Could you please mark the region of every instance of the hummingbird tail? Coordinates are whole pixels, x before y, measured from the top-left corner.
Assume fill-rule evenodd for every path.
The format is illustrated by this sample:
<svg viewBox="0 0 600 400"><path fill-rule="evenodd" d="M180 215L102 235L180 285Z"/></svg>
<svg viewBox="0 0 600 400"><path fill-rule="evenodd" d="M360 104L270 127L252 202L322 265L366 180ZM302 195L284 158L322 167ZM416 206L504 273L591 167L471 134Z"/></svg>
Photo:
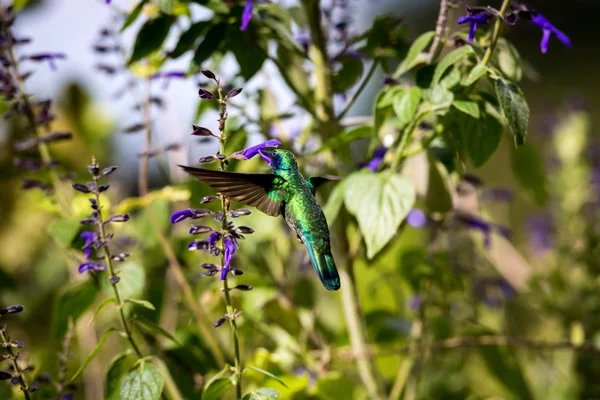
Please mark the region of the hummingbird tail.
<svg viewBox="0 0 600 400"><path fill-rule="evenodd" d="M307 243L307 249L313 265L324 287L329 290L338 290L340 287L340 278L332 255L329 249L327 251L323 252L316 251L311 245Z"/></svg>

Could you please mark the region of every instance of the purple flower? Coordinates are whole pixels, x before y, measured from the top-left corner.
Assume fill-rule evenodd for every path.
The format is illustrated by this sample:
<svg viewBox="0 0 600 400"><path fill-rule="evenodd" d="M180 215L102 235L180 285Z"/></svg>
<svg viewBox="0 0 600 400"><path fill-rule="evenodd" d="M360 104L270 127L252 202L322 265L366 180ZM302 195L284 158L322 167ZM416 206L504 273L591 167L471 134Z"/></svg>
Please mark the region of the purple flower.
<svg viewBox="0 0 600 400"><path fill-rule="evenodd" d="M480 218L473 215L467 214L457 214L457 220L462 223L466 225L468 228L478 230L482 232L484 236L484 245L487 249L491 244L491 233L494 231L506 237L509 237L510 231L508 228L483 220Z"/></svg>
<svg viewBox="0 0 600 400"><path fill-rule="evenodd" d="M173 71L160 72L153 74L150 78L150 80L163 79L164 79L163 89L167 89L168 85L172 78L173 79L186 79L186 75L184 71L178 71L177 70Z"/></svg>
<svg viewBox="0 0 600 400"><path fill-rule="evenodd" d="M242 16L242 22L240 28L241 31L245 31L247 28L252 18L253 4L253 0L246 0L246 1Z"/></svg>
<svg viewBox="0 0 600 400"><path fill-rule="evenodd" d="M177 223L189 218L193 217L194 213L191 209L185 209L187 210L183 210L177 211L171 215L170 219L171 223Z"/></svg>
<svg viewBox="0 0 600 400"><path fill-rule="evenodd" d="M236 250L236 246L229 236L224 237L224 245L225 249L224 258L224 264L221 271L220 279L225 281L228 271L229 273L230 267L231 259Z"/></svg>
<svg viewBox="0 0 600 400"><path fill-rule="evenodd" d="M475 8L467 7L468 16L463 16L458 19L458 24L470 23L469 35L468 42L472 43L475 34L477 29L478 24L487 24L489 19L491 15L487 9L483 8Z"/></svg>
<svg viewBox="0 0 600 400"><path fill-rule="evenodd" d="M427 218L426 214L422 211L418 209L412 209L407 215L406 220L408 224L416 228L421 228L425 226L427 222Z"/></svg>
<svg viewBox="0 0 600 400"><path fill-rule="evenodd" d="M59 59L65 59L66 55L63 53L39 53L41 54L32 55L28 57L29 60L37 62L42 61L48 61L52 70L56 70L56 65L55 61Z"/></svg>
<svg viewBox="0 0 600 400"><path fill-rule="evenodd" d="M543 31L543 35L541 41L541 51L544 55L548 50L550 37L553 33L569 50L572 46L571 42L568 36L558 29L548 21L545 17L535 12L532 16L532 23L538 26Z"/></svg>
<svg viewBox="0 0 600 400"><path fill-rule="evenodd" d="M83 273L91 271L102 271L106 270L106 266L102 263L98 262L86 262L79 265L78 271L79 273Z"/></svg>
<svg viewBox="0 0 600 400"><path fill-rule="evenodd" d="M547 212L544 212L535 214L527 219L524 225L525 229L528 233L529 247L533 253L542 254L552 249L554 244L553 238L555 230L553 219L551 214Z"/></svg>
<svg viewBox="0 0 600 400"><path fill-rule="evenodd" d="M218 240L221 238L222 234L219 232L215 232L217 231L210 233L208 240L210 248L211 247L215 246Z"/></svg>
<svg viewBox="0 0 600 400"><path fill-rule="evenodd" d="M231 158L239 159L243 160L247 160L252 158L258 154L260 154L262 158L270 164L270 158L260 151L269 147L277 147L281 145L280 141L273 139L267 141L257 145L253 146L241 151L239 151L231 155Z"/></svg>
<svg viewBox="0 0 600 400"><path fill-rule="evenodd" d="M83 247L84 251L84 256L85 260L90 258L93 247L91 246L94 242L95 236L94 232L86 231L85 231L81 233L80 237L85 240L85 243Z"/></svg>
<svg viewBox="0 0 600 400"><path fill-rule="evenodd" d="M357 165L361 168L368 167L373 173L377 170L383 161L388 149L384 146L379 146L375 151L372 158L368 161L360 163Z"/></svg>
<svg viewBox="0 0 600 400"><path fill-rule="evenodd" d="M512 298L516 295L516 291L504 278L491 278L487 277L477 279L473 288L475 296L484 302L488 307L493 308L499 307L503 302Z"/></svg>

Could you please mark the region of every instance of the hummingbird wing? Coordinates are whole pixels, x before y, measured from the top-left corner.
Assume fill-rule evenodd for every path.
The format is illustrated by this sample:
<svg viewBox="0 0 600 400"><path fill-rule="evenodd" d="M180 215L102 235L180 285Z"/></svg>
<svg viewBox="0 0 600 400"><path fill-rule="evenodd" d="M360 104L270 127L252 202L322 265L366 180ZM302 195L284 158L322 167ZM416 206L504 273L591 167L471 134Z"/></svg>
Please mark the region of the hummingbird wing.
<svg viewBox="0 0 600 400"><path fill-rule="evenodd" d="M315 195L316 194L316 190L321 184L332 181L339 181L340 179L339 177L335 176L327 176L325 177L311 177L306 180L308 185L311 190L313 195Z"/></svg>
<svg viewBox="0 0 600 400"><path fill-rule="evenodd" d="M249 174L210 170L180 165L187 173L193 176L200 181L210 186L222 194L232 199L244 204L255 207L264 213L271 216L278 216L281 212L281 204L285 199L287 185L287 181L282 177L272 174Z"/></svg>

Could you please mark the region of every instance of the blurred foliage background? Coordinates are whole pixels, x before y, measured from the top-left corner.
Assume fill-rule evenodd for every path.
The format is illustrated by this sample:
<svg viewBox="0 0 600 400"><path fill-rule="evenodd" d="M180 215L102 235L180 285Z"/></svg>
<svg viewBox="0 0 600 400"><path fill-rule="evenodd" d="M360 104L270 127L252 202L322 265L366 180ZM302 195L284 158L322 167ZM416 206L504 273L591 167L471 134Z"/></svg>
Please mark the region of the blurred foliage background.
<svg viewBox="0 0 600 400"><path fill-rule="evenodd" d="M20 362L36 366L25 376L41 385L31 398L51 398L73 392L76 399L124 398L108 386L136 368L132 362L116 372L115 361L128 345L115 334L102 343L104 328L119 325L118 312L97 309L112 292L104 275L77 274L84 243L78 221L89 216L88 196L71 190L68 183L89 181L87 167L93 154L102 166L118 164L102 203L114 213L131 213L130 222L111 226L117 248L133 254L120 268L122 297L148 300L156 310L133 306L124 309L138 340L162 372L167 399L235 398L230 372L215 355L216 346L233 366L229 326L210 327L225 311L219 279L204 276L200 263L212 261L208 253L188 251L188 224L170 224L172 211L199 205L214 190L186 178L176 164L193 165L199 157L217 153L218 141L189 135L193 123L217 132L218 104L197 98L198 87L214 91L214 83L199 73L200 67L212 70L228 88L243 87L242 94L229 102L226 155L274 137L296 153L304 176L335 174L344 179L320 189L317 196L329 221L334 253L343 278L340 292L327 292L315 276L305 249L282 221L257 212L243 218L243 224L254 228L235 254L233 264L245 272L234 281L254 286L252 291L232 293L245 367L244 393L272 387L281 399L591 399L600 397L599 248L600 146L594 109L599 104L594 20L600 6L596 1L532 1L528 3L573 40L571 51L553 37L548 54L539 53L540 30L526 20L504 27L495 57L480 81L463 84L488 47L495 20L481 26L471 49L442 71L436 86L434 75L449 54L464 47L468 28L455 22L473 2L449 2L447 30L435 51L428 52L433 33L410 66L411 46L424 32L435 31L440 4L434 1L331 0L253 2L253 16L246 30L240 30L246 2L222 0L178 0L118 1L45 0L13 2L18 10L14 37L32 37L31 47L17 47L18 55L61 51L67 58L55 60L57 69L21 58L21 72L35 70L24 86L35 100L53 99L50 132L72 132L72 140L47 144L51 155L59 165L53 195L41 190L21 190L22 178L50 180L52 173L15 168L16 144L29 137L26 122L7 118L0 129L0 308L21 303L26 311L1 317L11 338L25 342ZM530 108L527 142L517 149L493 88L498 79L518 82ZM371 192L390 172L399 178L398 198L357 204L352 195ZM242 172L268 172L263 160L232 160L227 169ZM100 341L103 345L72 388L63 387ZM419 92L414 111L407 118L399 99L413 89ZM18 387L0 381L0 399L22 398ZM456 100L475 104L477 119L457 106ZM387 148L372 173L362 163L375 161L380 147ZM3 100L3 112L10 113L10 99ZM486 137L475 143L463 135ZM43 383L47 373L55 385ZM64 350L65 335L72 338Z"/></svg>

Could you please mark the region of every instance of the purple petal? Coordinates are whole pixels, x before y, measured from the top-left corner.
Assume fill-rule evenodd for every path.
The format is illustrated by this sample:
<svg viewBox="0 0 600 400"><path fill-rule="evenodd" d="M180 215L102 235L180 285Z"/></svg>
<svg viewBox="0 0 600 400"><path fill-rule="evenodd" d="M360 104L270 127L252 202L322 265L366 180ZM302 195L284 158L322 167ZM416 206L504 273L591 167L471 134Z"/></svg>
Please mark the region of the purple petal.
<svg viewBox="0 0 600 400"><path fill-rule="evenodd" d="M253 5L253 0L246 0L245 7L243 11L242 18L242 22L240 28L241 31L245 31L247 28L250 22L252 17Z"/></svg>
<svg viewBox="0 0 600 400"><path fill-rule="evenodd" d="M97 262L86 262L79 265L78 271L79 273L83 273L91 271L102 271L106 269L106 267L104 264Z"/></svg>
<svg viewBox="0 0 600 400"><path fill-rule="evenodd" d="M221 271L220 279L225 280L230 268L231 259L236 250L236 246L229 236L226 236L224 240L225 253L224 254L224 265Z"/></svg>
<svg viewBox="0 0 600 400"><path fill-rule="evenodd" d="M427 221L427 216L421 210L417 209L412 209L408 214L406 218L407 223L412 226L416 228L421 228L426 225Z"/></svg>
<svg viewBox="0 0 600 400"><path fill-rule="evenodd" d="M177 211L171 215L170 219L171 223L177 223L182 221L188 218L192 218L194 216L194 212L190 209L186 209L188 210L183 210Z"/></svg>
<svg viewBox="0 0 600 400"><path fill-rule="evenodd" d="M541 51L543 54L547 53L549 46L549 42L551 34L551 31L547 29L543 29L543 34L540 45L541 47Z"/></svg>
<svg viewBox="0 0 600 400"><path fill-rule="evenodd" d="M209 244L211 247L216 245L217 241L221 238L222 234L219 232L212 232L209 236L208 240Z"/></svg>
<svg viewBox="0 0 600 400"><path fill-rule="evenodd" d="M234 158L243 160L247 160L252 158L258 154L263 149L269 147L277 147L281 145L280 141L273 139L267 141L257 145L253 146L241 151L239 151L231 155L231 158Z"/></svg>
<svg viewBox="0 0 600 400"><path fill-rule="evenodd" d="M175 78L182 79L186 78L185 72L181 71L168 71L166 72L159 72L154 74L149 78L152 80L162 78Z"/></svg>
<svg viewBox="0 0 600 400"><path fill-rule="evenodd" d="M552 31L556 37L560 41L568 48L570 49L572 48L572 44L571 41L568 36L561 31L555 28Z"/></svg>
<svg viewBox="0 0 600 400"><path fill-rule="evenodd" d="M472 22L470 26L469 33L468 42L471 43L473 42L477 27L477 22Z"/></svg>

